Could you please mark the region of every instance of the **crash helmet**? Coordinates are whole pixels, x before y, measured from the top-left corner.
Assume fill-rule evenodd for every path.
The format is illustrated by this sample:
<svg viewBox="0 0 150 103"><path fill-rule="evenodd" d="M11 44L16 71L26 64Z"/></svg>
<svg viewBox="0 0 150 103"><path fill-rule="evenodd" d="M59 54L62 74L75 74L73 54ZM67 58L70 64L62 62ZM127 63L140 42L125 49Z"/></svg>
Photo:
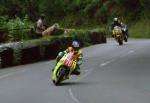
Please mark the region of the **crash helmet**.
<svg viewBox="0 0 150 103"><path fill-rule="evenodd" d="M112 20L115 22L119 21L118 20L118 18L116 17Z"/></svg>
<svg viewBox="0 0 150 103"><path fill-rule="evenodd" d="M80 46L79 42L77 41L73 41L72 44L72 46L75 52L77 52L79 50Z"/></svg>

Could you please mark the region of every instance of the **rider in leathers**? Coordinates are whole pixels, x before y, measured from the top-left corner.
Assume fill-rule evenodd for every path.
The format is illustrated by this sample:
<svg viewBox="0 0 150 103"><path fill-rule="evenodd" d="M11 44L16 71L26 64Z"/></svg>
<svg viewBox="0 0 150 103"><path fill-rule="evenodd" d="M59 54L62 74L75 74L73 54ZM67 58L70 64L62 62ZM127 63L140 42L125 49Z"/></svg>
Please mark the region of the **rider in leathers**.
<svg viewBox="0 0 150 103"><path fill-rule="evenodd" d="M113 30L115 26L121 27L121 23L119 22L118 18L114 18L112 23L111 26L111 30ZM114 37L113 33L112 36L113 37Z"/></svg>
<svg viewBox="0 0 150 103"><path fill-rule="evenodd" d="M127 39L128 37L128 26L122 22L120 20L120 18L119 20L116 16L113 20L113 21L111 25L111 30L113 30L115 26L121 27L123 34L126 35ZM114 37L113 33L112 32L112 37ZM125 28L125 31L122 29ZM127 41L126 40L126 42L127 42Z"/></svg>
<svg viewBox="0 0 150 103"><path fill-rule="evenodd" d="M72 44L72 46L67 48L65 51L59 52L59 53L56 59L56 63L59 62L59 61L64 55L65 54L71 51L74 51L74 56L78 57L77 58L77 63L76 68L72 73L72 74L79 75L80 75L80 67L78 67L82 64L83 60L81 59L83 59L83 55L81 50L80 49L80 45L77 41L73 41Z"/></svg>

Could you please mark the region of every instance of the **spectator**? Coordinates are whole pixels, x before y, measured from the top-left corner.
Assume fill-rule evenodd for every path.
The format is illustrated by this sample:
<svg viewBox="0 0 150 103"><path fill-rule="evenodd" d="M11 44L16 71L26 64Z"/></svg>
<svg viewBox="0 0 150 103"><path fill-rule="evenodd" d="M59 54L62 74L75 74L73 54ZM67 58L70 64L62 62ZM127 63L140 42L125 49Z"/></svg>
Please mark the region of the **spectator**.
<svg viewBox="0 0 150 103"><path fill-rule="evenodd" d="M46 29L46 25L44 23L44 17L46 16L42 15L41 15L39 19L37 21L35 25L35 32L38 37L41 37L42 36L42 32Z"/></svg>

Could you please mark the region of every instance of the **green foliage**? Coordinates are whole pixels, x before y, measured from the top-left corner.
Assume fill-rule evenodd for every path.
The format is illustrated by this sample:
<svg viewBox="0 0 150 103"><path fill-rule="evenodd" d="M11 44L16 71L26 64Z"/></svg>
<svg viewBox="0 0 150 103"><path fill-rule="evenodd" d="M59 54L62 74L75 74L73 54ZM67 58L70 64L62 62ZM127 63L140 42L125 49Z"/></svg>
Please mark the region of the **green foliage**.
<svg viewBox="0 0 150 103"><path fill-rule="evenodd" d="M6 27L8 17L6 16L0 16L0 43L3 42L7 41L8 37L7 34L7 30L8 32L7 25Z"/></svg>
<svg viewBox="0 0 150 103"><path fill-rule="evenodd" d="M9 32L8 33L9 41L13 41L28 40L29 38L29 36L28 31L29 31L31 27L31 23L28 19L28 16L24 16L26 17L22 20L18 17L15 19L10 19L6 24L6 26Z"/></svg>
<svg viewBox="0 0 150 103"><path fill-rule="evenodd" d="M47 15L51 17L54 17L52 16L57 17L61 17L65 15L64 9L65 10L64 8L65 4L64 6L64 1L60 0L44 0L41 2L41 6L39 3L40 8L40 12L43 13L43 12Z"/></svg>
<svg viewBox="0 0 150 103"><path fill-rule="evenodd" d="M0 28L1 30L6 28L6 24L5 26L6 22L7 24L8 16L0 16Z"/></svg>
<svg viewBox="0 0 150 103"><path fill-rule="evenodd" d="M88 46L92 44L100 43L100 41L105 42L106 36L105 37L106 33L104 29L96 28L97 29L87 30L82 30L84 29L78 30L73 30L67 33L69 37L70 35L74 41L75 40L76 40L80 42L81 44L81 46Z"/></svg>
<svg viewBox="0 0 150 103"><path fill-rule="evenodd" d="M62 25L63 26L71 28L71 27L75 27L77 28L82 27L84 28L92 26L92 27L97 26L97 25L102 26L111 22L114 17L119 17L124 20L123 21L128 23L137 21L142 18L150 18L150 12L149 14L150 8L150 0L0 0L0 33L3 30L9 32L9 35L3 35L2 39L3 38L8 38L5 40L12 41L17 41L25 39L29 39L28 34L28 30L22 28L30 28L31 24L31 22L29 21L35 22L41 14L45 14L46 16L46 23L50 25L55 23L56 22ZM26 20L24 15L28 15L29 16ZM16 30L11 30L13 29L18 29ZM10 30L12 31L7 31ZM1 36L0 39L1 41Z"/></svg>
<svg viewBox="0 0 150 103"><path fill-rule="evenodd" d="M88 2L83 10L86 15L87 13L89 17L90 17L94 16L98 9L99 9L99 5L100 1L98 0L93 0Z"/></svg>
<svg viewBox="0 0 150 103"><path fill-rule="evenodd" d="M92 17L97 20L102 17L103 19L106 14L106 19L109 19L108 14L109 13L110 13L109 16L113 15L112 12L112 11L116 11L118 12L113 12L116 16L117 15L119 10L119 16L135 16L138 14L140 14L143 8L148 11L150 2L149 0L106 0L1 0L0 3L0 14L5 15L7 15L14 18L16 16L22 17L26 14L29 15L30 19L34 21L40 14L41 13L45 13L49 19L50 21L52 18L53 17L61 19L71 14L82 14L84 13L86 17ZM110 4L108 5L105 4Z"/></svg>
<svg viewBox="0 0 150 103"><path fill-rule="evenodd" d="M73 39L79 41L80 41L81 45L86 45L86 46L90 45L89 31L85 30L87 31L83 30L78 30L70 32L70 35L72 35Z"/></svg>
<svg viewBox="0 0 150 103"><path fill-rule="evenodd" d="M2 12L0 12L4 15L7 15L12 18L15 18L15 16L21 16L22 14L23 7L21 6L23 6L20 0L2 0L0 1L0 5Z"/></svg>
<svg viewBox="0 0 150 103"><path fill-rule="evenodd" d="M150 38L150 20L148 19L143 19L133 24L132 25L129 30L129 34L131 37L138 38Z"/></svg>
<svg viewBox="0 0 150 103"><path fill-rule="evenodd" d="M113 10L114 11L119 11L119 17L120 16L127 16L133 14L132 16L136 16L136 15L141 13L143 9L148 11L150 6L149 7L150 1L148 0L1 0L0 3L0 14L5 15L7 15L12 18L15 18L15 16L24 17L25 14L29 15L30 19L34 21L40 14L41 13L45 13L47 16L47 18L51 18L53 17L61 19L71 14L83 14L83 13L88 17L93 17L93 19L97 19L100 17L104 18L104 16L108 13L112 13ZM118 12L113 12L116 16L118 13ZM109 19L109 17L107 16L105 17ZM113 14L109 14L110 16ZM105 5L108 4L110 5ZM98 16L93 16L96 15Z"/></svg>

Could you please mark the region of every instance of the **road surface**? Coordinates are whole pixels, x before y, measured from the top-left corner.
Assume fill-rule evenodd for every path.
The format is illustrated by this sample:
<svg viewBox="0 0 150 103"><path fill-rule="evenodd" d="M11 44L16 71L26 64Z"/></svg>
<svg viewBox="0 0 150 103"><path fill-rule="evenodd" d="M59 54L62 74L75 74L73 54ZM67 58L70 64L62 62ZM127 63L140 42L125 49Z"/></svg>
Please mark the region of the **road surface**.
<svg viewBox="0 0 150 103"><path fill-rule="evenodd" d="M55 61L50 61L42 62L14 67L3 69L0 70L0 103L150 103L150 39L130 39L128 43L126 43L122 46L120 46L112 39L108 39L107 44L103 44L91 46L83 49L84 58L84 62L81 68L82 75L78 76L73 76L68 80L64 81L61 86L54 86L51 80L51 70L55 63Z"/></svg>

